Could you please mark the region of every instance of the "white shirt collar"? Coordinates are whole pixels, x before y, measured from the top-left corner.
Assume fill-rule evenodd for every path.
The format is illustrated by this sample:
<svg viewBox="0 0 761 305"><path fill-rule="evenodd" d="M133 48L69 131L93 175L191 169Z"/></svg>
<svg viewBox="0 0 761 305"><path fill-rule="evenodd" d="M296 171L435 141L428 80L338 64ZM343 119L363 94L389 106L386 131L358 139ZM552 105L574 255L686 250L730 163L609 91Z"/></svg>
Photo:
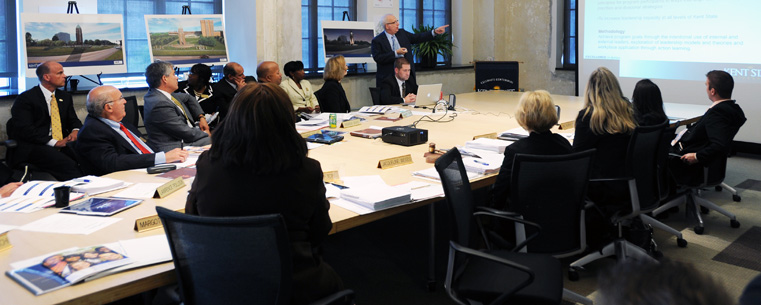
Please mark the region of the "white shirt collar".
<svg viewBox="0 0 761 305"><path fill-rule="evenodd" d="M49 101L53 93L46 88L40 84L39 87L41 90L46 102L50 102Z"/></svg>
<svg viewBox="0 0 761 305"><path fill-rule="evenodd" d="M171 94L167 92L157 88L156 90L161 93L166 97L171 100L172 98Z"/></svg>

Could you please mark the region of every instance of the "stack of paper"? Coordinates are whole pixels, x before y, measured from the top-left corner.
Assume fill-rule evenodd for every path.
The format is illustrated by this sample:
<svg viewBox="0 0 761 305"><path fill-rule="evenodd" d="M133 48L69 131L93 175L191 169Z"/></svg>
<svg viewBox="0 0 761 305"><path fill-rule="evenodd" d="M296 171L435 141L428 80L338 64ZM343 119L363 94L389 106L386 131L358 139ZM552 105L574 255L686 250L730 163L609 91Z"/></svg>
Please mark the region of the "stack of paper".
<svg viewBox="0 0 761 305"><path fill-rule="evenodd" d="M511 142L495 139L483 138L479 138L474 140L466 142L465 145L466 148L477 149L484 150L492 152L503 153L507 146L513 143Z"/></svg>
<svg viewBox="0 0 761 305"><path fill-rule="evenodd" d="M504 155L498 154L487 154L489 155L484 155L480 158L468 157L464 157L463 160L464 166L467 171L486 175L491 174L498 173L501 167Z"/></svg>
<svg viewBox="0 0 761 305"><path fill-rule="evenodd" d="M118 189L124 188L132 184L121 180L114 179L102 177L92 176L86 176L77 178L70 181L75 183L72 187L72 191L75 192L88 193L89 195L93 195L102 193Z"/></svg>
<svg viewBox="0 0 761 305"><path fill-rule="evenodd" d="M393 106L365 106L360 108L358 112L363 113L380 114L384 114L389 111L397 109L397 107Z"/></svg>
<svg viewBox="0 0 761 305"><path fill-rule="evenodd" d="M345 189L341 191L341 198L373 210L379 210L402 204L409 203L411 200L411 194L409 188L392 187L385 185L379 185L370 185Z"/></svg>
<svg viewBox="0 0 761 305"><path fill-rule="evenodd" d="M432 168L430 168L418 171L412 172L412 175L421 178L427 179L429 180L440 181L440 178L439 174L433 166ZM473 179L482 176L478 173L470 171L467 171L466 174L469 181L472 181Z"/></svg>

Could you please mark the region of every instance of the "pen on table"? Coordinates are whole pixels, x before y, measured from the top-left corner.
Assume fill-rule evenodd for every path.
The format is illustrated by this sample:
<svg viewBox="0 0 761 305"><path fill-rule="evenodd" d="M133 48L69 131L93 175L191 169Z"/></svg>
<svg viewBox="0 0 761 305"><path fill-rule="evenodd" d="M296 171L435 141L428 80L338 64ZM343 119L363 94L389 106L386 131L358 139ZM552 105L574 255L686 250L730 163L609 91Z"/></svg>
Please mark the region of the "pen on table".
<svg viewBox="0 0 761 305"><path fill-rule="evenodd" d="M472 159L475 163L480 164L485 166L489 166L489 164L485 162L480 161L476 159Z"/></svg>
<svg viewBox="0 0 761 305"><path fill-rule="evenodd" d="M184 149L184 140L181 139L181 149Z"/></svg>

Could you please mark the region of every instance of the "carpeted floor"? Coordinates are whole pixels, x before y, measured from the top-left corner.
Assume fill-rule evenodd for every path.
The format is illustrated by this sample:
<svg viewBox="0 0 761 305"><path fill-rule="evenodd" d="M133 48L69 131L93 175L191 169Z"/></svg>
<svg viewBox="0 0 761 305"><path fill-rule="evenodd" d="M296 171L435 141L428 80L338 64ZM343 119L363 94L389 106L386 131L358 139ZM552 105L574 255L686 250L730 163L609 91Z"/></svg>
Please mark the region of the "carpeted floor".
<svg viewBox="0 0 761 305"><path fill-rule="evenodd" d="M436 252L437 285L434 292L427 291L428 208L422 208L330 236L325 247L325 259L342 276L346 287L355 290L358 304L366 305L379 304L454 304L445 293L443 287L450 224L446 221L448 217L445 204L436 204L436 225L437 229ZM678 248L675 237L656 230L654 237L665 257L693 264L700 270L709 274L725 286L730 295L737 299L749 281L761 272L761 194L761 159L755 156L733 156L728 162L726 184L736 187L743 201L734 202L730 193L711 190L703 191L703 197L734 213L741 224L740 228L731 228L727 217L715 212L704 215L705 231L703 235L696 235L692 229L694 224L685 216L684 208L662 221L668 225L681 231L688 242L687 248ZM571 290L594 299L597 272L615 263L611 258L591 263L580 274L580 280L575 282L565 280L565 287Z"/></svg>

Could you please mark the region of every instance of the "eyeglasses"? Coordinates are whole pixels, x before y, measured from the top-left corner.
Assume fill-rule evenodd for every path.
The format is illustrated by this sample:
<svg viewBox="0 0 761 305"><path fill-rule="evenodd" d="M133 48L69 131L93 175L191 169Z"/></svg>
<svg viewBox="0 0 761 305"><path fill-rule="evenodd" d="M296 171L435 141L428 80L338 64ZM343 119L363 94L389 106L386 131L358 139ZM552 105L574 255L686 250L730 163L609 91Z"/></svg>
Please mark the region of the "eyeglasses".
<svg viewBox="0 0 761 305"><path fill-rule="evenodd" d="M122 96L119 96L121 97L116 100L111 101L104 103L106 104L115 103L113 102L124 100L126 99Z"/></svg>
<svg viewBox="0 0 761 305"><path fill-rule="evenodd" d="M387 22L386 24L388 25L395 24L399 23L399 20L396 20L392 22Z"/></svg>

